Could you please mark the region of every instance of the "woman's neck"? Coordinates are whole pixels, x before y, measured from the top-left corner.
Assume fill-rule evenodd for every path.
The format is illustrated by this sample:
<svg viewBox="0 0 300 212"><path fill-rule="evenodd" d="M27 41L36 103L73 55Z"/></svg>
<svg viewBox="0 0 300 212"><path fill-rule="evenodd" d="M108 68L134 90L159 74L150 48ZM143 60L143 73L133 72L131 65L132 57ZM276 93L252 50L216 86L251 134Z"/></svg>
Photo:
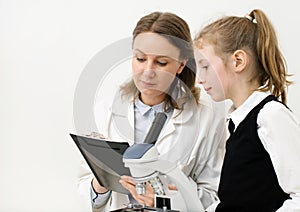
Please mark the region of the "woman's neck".
<svg viewBox="0 0 300 212"><path fill-rule="evenodd" d="M162 94L157 96L152 97L154 96L149 97L142 94L141 93L140 97L139 97L142 102L147 105L152 106L157 105L163 102L165 99L166 94Z"/></svg>

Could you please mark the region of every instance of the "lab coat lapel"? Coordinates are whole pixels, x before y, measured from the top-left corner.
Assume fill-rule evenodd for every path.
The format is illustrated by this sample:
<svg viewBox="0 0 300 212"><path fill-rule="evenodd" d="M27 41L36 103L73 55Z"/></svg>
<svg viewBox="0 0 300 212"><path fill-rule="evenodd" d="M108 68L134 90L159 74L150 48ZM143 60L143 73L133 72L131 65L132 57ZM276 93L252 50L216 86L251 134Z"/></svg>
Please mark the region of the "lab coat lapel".
<svg viewBox="0 0 300 212"><path fill-rule="evenodd" d="M114 103L112 107L112 121L111 119L113 125L117 131L119 135L131 145L134 143L134 104L128 100L125 100L121 98L123 97L116 98L122 100Z"/></svg>
<svg viewBox="0 0 300 212"><path fill-rule="evenodd" d="M180 114L180 111L176 109L174 111L172 116L170 120L165 127L165 128L160 135L156 143L157 144L158 144L166 137L174 132L178 126L185 123L191 119L194 113L194 112L191 108L190 110L187 106Z"/></svg>

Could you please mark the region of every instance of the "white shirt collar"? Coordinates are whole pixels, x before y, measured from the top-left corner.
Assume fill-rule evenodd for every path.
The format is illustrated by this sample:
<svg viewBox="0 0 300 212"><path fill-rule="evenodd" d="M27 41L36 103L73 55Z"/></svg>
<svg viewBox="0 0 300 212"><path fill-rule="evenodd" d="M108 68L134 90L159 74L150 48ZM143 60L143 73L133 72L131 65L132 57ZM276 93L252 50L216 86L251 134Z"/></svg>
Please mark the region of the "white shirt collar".
<svg viewBox="0 0 300 212"><path fill-rule="evenodd" d="M237 108L234 109L233 104L229 110L228 120L231 118L234 124L235 124L235 128L242 122L251 110L270 94L270 92L265 92L255 91L248 97L244 103Z"/></svg>
<svg viewBox="0 0 300 212"><path fill-rule="evenodd" d="M159 112L163 112L164 110L163 108L164 102L162 102L156 105L152 106L147 105L143 103L140 99L137 99L135 102L135 107L139 110L142 115L144 115L149 111L152 109L154 110L152 111Z"/></svg>

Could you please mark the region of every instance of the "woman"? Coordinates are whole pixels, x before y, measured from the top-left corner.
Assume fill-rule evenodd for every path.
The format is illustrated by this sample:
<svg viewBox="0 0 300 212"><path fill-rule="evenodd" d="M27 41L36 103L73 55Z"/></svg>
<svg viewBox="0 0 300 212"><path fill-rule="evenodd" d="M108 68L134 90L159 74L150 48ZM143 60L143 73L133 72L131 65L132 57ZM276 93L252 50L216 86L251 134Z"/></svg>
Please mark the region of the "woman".
<svg viewBox="0 0 300 212"><path fill-rule="evenodd" d="M95 116L99 121L98 132L115 141L126 141L130 144L137 143L142 143L154 117L156 112L164 112L167 116L167 121L156 143L161 159L168 160L176 163L181 167L182 171L194 181L197 188L199 199L205 208L217 200L216 192L223 155L219 147L223 142L224 118L213 110L210 104L199 99L199 89L195 85L195 62L193 54L192 41L189 28L185 21L176 15L171 13L154 12L141 18L133 31L133 48L132 69L133 79L121 87L120 91L113 103L101 102L95 106ZM107 211L123 207L130 202L134 202L148 206L154 206L154 191L149 184L145 195L138 195L135 190L135 183L127 176L123 176L120 182L132 195L126 195L110 191L100 185L90 172L85 163L83 164L87 170L81 174L79 185L82 194L91 198L93 211ZM103 120L108 120L104 125Z"/></svg>

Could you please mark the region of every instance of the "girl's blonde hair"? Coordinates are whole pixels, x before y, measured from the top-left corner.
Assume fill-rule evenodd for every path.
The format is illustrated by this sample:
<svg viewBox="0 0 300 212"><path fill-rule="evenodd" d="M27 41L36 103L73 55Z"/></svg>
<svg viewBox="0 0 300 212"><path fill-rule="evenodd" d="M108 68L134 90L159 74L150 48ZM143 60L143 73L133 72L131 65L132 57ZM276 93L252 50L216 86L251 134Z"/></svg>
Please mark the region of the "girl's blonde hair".
<svg viewBox="0 0 300 212"><path fill-rule="evenodd" d="M261 86L260 91L265 91L269 90L272 94L278 98L280 98L283 103L286 103L287 99L287 87L292 83L286 79L288 77L286 62L279 48L276 33L271 23L265 14L260 9L256 9L244 17L231 16L222 18L206 26L196 37L194 41L195 45L199 48L201 48L202 43L208 43L214 45L215 53L221 57L227 54L232 54L237 50L244 50L252 55L254 64L257 71L256 75Z"/></svg>

